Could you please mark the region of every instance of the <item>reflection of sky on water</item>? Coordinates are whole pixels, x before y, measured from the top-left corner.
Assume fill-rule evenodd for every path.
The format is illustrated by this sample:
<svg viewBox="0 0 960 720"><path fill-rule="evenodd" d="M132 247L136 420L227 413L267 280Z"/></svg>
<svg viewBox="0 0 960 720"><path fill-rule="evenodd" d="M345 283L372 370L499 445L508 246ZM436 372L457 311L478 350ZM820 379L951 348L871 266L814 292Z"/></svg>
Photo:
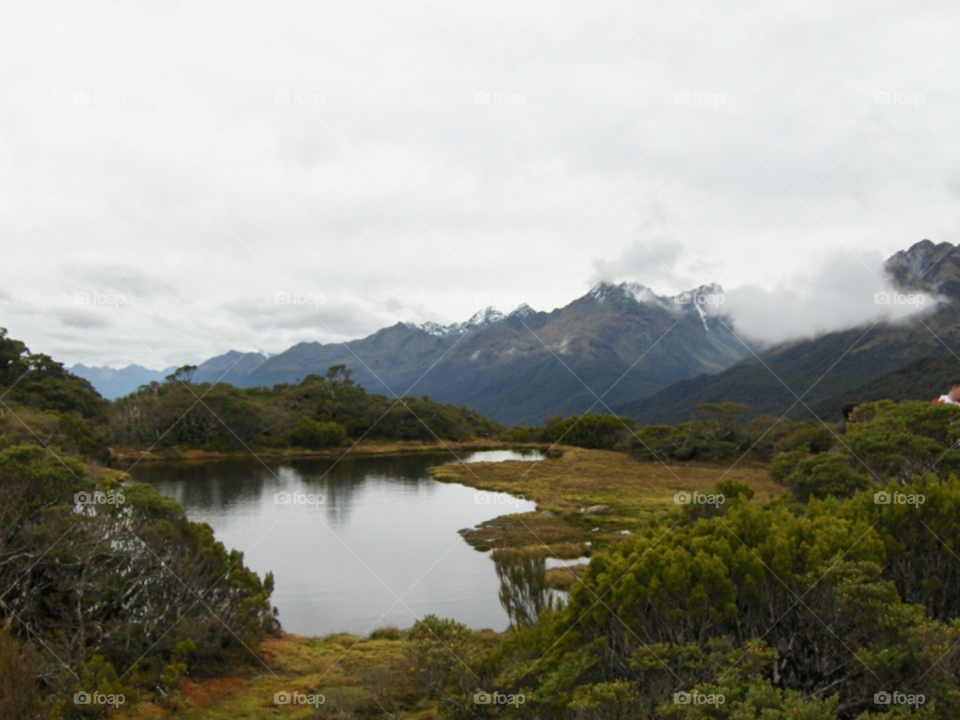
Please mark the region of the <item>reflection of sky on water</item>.
<svg viewBox="0 0 960 720"><path fill-rule="evenodd" d="M137 480L152 483L160 492L183 503L190 519L210 523L221 543L244 552L247 565L262 575L271 570L277 582L273 598L285 630L308 635L321 635L339 631L363 633L375 626L409 627L417 618L430 613L459 620L474 628L506 629L507 618L498 601L499 584L489 556L471 549L456 532L506 512L534 511L534 502L494 506L474 503L475 490L460 485L434 482L425 469L449 460L449 455L331 460L302 460L264 465L255 459L193 464L140 465L134 474ZM323 505L275 504L275 493L323 494Z"/></svg>

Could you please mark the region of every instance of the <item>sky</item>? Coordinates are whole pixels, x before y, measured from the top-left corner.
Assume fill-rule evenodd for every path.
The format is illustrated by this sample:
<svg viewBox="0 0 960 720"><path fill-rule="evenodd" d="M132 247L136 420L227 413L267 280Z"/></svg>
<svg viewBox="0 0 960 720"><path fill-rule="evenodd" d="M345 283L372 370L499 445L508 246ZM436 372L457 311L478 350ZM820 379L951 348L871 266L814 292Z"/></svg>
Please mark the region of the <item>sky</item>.
<svg viewBox="0 0 960 720"><path fill-rule="evenodd" d="M276 3L208 0L123 3L37 2L7 5L0 29L0 276L0 325L32 348L69 364L164 367L202 360L230 349L279 352L300 341L341 342L401 321L461 322L488 304L508 312L522 302L548 312L582 295L599 280L640 282L665 295L714 281L724 286L735 325L758 341L775 342L871 321L889 310L872 302L873 294L888 288L881 269L884 258L922 239L956 242L960 185L960 7L946 3L828 2L721 4L710 2L436 2Z"/></svg>

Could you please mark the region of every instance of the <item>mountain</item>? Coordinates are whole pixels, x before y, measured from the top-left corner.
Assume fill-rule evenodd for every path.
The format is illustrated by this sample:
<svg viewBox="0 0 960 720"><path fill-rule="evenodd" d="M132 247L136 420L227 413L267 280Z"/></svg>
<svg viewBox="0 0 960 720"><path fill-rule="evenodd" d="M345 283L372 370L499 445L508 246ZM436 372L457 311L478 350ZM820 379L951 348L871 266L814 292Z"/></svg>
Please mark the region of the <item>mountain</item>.
<svg viewBox="0 0 960 720"><path fill-rule="evenodd" d="M613 387L606 404L650 395L678 380L721 371L750 353L727 328L730 321L691 299L708 300L723 292L718 285L703 286L677 296L661 297L642 285L600 283L584 296L552 312L538 312L524 304L507 315L487 307L465 322L451 325L398 323L363 339L337 344L301 343L262 362L260 366L236 382L245 387L297 382L309 373L323 374L332 365L345 364L352 370L354 379L369 391L390 395L426 395L441 402L466 406L506 424L541 423L549 416L585 411Z"/></svg>
<svg viewBox="0 0 960 720"><path fill-rule="evenodd" d="M840 394L822 400L811 405L811 410L825 419L838 415L838 408L847 403L860 403L886 399L897 401L910 399L931 400L948 391L947 383L953 378L960 377L960 360L946 351L942 354L920 359L890 373L884 375L871 382Z"/></svg>
<svg viewBox="0 0 960 720"><path fill-rule="evenodd" d="M111 400L126 396L141 386L155 382L163 382L165 378L176 370L174 366L161 370L153 370L137 365L132 365L119 369L107 367L89 367L82 364L77 364L68 369L71 373L89 381L102 396ZM240 386L247 375L260 366L270 356L259 351L244 353L237 351L230 351L203 362L197 368L193 377L196 382L215 382L219 381Z"/></svg>
<svg viewBox="0 0 960 720"><path fill-rule="evenodd" d="M266 353L257 350L244 353L233 350L218 356L209 359L199 365L194 374L194 382L222 382L238 386L243 386L245 378L260 367L270 356Z"/></svg>
<svg viewBox="0 0 960 720"><path fill-rule="evenodd" d="M717 374L685 380L655 394L615 405L612 409L646 423L675 423L690 419L699 404L734 400L751 408L750 415L763 413L836 420L842 402L871 399L878 392L893 392L896 381L903 383L897 392L898 398L930 399L943 393L950 375L960 375L960 359L951 354L960 348L960 249L948 243L935 244L926 239L891 257L884 268L902 292L930 292L946 298L929 316L897 324L881 324L826 334L813 339L785 343L761 352ZM895 373L909 367L910 383ZM933 369L944 374L934 378Z"/></svg>
<svg viewBox="0 0 960 720"><path fill-rule="evenodd" d="M127 395L141 385L148 384L154 381L162 381L166 375L170 374L176 368L168 368L164 370L153 370L134 364L118 369L107 367L89 367L82 364L76 364L68 369L72 374L85 379L104 397L112 400Z"/></svg>

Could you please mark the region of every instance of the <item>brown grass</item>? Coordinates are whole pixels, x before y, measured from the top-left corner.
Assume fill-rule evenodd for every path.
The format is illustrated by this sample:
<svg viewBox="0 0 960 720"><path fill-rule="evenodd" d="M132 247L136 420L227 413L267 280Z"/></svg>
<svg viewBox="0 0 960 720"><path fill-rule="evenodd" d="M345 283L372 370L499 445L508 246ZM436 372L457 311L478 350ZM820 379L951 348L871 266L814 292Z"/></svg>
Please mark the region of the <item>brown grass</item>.
<svg viewBox="0 0 960 720"><path fill-rule="evenodd" d="M227 677L194 682L188 679L182 680L176 698L145 700L124 708L119 717L125 720L141 720L166 718L243 720L268 717L315 718L313 708L276 705L273 700L274 693L281 691L324 694L326 701L320 708L327 713L337 707L346 708L363 717L383 716L382 712L365 685L374 676L387 679L391 693L403 708L403 717L418 720L436 718L436 704L424 698L412 684L403 650L403 633L394 629L385 629L385 634L394 637L364 638L344 634L315 639L287 634L265 640L257 649L257 654L271 670L262 667L250 677Z"/></svg>
<svg viewBox="0 0 960 720"><path fill-rule="evenodd" d="M267 459L316 458L338 458L348 451L351 456L389 456L453 451L458 455L463 452L542 447L538 444L521 445L494 440L478 439L478 440L458 442L454 441L432 442L408 441L362 441L355 446L314 450L298 448L270 448L256 447L251 449L259 457ZM114 461L125 463L157 461L186 461L199 462L251 456L249 450L229 451L217 451L174 447L158 448L148 451L135 448L118 446L110 449Z"/></svg>
<svg viewBox="0 0 960 720"><path fill-rule="evenodd" d="M754 490L756 501L766 502L788 491L771 479L765 466L755 462L729 463L678 463L640 462L623 453L563 447L563 456L534 463L519 461L446 465L430 469L435 480L457 482L480 489L515 494L537 502L539 512L502 516L462 533L470 544L481 550L505 547L546 547L559 557L570 558L589 553L591 549L622 538L623 531L633 532L653 519L680 510L674 503L674 494L680 491L708 491L720 480L741 482ZM608 506L609 514L586 514L584 509L598 505Z"/></svg>

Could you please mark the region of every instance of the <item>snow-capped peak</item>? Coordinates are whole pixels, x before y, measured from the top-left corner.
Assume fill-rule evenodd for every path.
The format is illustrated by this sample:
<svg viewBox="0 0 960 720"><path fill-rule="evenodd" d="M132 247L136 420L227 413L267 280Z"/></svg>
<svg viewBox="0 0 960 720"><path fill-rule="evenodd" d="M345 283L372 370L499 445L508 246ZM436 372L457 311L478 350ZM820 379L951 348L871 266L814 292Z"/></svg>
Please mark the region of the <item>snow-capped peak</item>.
<svg viewBox="0 0 960 720"><path fill-rule="evenodd" d="M418 329L432 335L441 337L455 333L460 334L479 327L492 325L501 322L506 316L492 307L488 307L476 313L466 322L443 325L434 322L414 323L404 323L405 326L414 329ZM521 312L523 317L535 311L524 305L513 312L511 316Z"/></svg>
<svg viewBox="0 0 960 720"><path fill-rule="evenodd" d="M536 311L531 308L527 303L522 303L506 317L512 318L516 317L522 319L533 315Z"/></svg>
<svg viewBox="0 0 960 720"><path fill-rule="evenodd" d="M500 312L496 310L490 305L474 314L467 322L461 325L465 329L482 325L487 325L497 323L503 320L505 316Z"/></svg>
<svg viewBox="0 0 960 720"><path fill-rule="evenodd" d="M587 295L600 304L611 298L619 295L631 299L640 304L652 304L666 307L671 300L657 295L649 288L639 283L631 282L624 282L617 285L604 281L594 286Z"/></svg>
<svg viewBox="0 0 960 720"><path fill-rule="evenodd" d="M587 293L587 297L593 298L595 300L600 304L602 304L615 292L617 287L612 283L606 281L602 281L597 284Z"/></svg>
<svg viewBox="0 0 960 720"><path fill-rule="evenodd" d="M434 322L426 322L415 326L431 335L438 336L443 336L448 334L454 326L444 326Z"/></svg>

